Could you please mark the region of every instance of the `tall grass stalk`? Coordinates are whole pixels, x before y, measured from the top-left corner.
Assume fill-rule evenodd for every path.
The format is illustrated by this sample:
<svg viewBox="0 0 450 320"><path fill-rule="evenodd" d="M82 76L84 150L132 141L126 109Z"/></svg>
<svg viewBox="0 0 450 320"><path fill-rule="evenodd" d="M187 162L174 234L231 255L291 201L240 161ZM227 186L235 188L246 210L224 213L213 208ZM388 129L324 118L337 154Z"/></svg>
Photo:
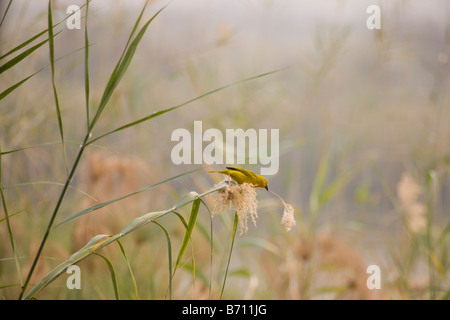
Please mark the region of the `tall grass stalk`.
<svg viewBox="0 0 450 320"><path fill-rule="evenodd" d="M232 252L233 250L236 233L238 222L239 219L238 218L237 211L235 214L234 220L232 233L232 237L229 254L228 257L226 268L223 282L220 295L220 300L222 300L225 287L228 273L230 263L231 259Z"/></svg>
<svg viewBox="0 0 450 320"><path fill-rule="evenodd" d="M433 193L433 189L435 182L435 173L432 171L427 173L426 181L425 185L426 199L426 215L425 238L425 244L427 251L427 257L429 278L430 298L431 300L435 300L437 296L438 285L436 282L436 271L439 262L435 255L433 239L432 223L433 221L433 200L434 196Z"/></svg>
<svg viewBox="0 0 450 320"><path fill-rule="evenodd" d="M90 93L89 68L89 48L88 25L88 21L89 1L91 0L87 0L86 3L85 27L85 48L84 53L85 62L84 60L85 66L84 65L85 77L85 100L86 116L87 130L89 130L90 118L90 109L89 105Z"/></svg>
<svg viewBox="0 0 450 320"><path fill-rule="evenodd" d="M48 39L42 40L15 57L0 66L0 72L6 71L24 60L47 43L49 44L49 61L52 89L56 112L60 140L56 142L45 143L34 146L18 148L4 152L0 152L0 156L22 151L28 148L52 144L62 144L66 176L64 182L48 221L45 230L24 281L19 277L21 287L19 298L30 297L30 293L26 294L32 278L53 228L73 178L78 169L86 148L98 140L111 134L118 132L172 111L225 89L239 84L275 73L279 70L263 73L211 90L184 102L169 108L165 108L105 133L101 133L96 137L92 139L92 133L101 116L106 109L110 100L132 61L135 53L149 26L166 6L163 7L154 14L140 27L141 23L148 1L146 1L131 31L123 51L114 68L103 91L100 101L95 110L90 106L89 43L88 23L89 9L89 0L81 8L86 7L84 42L84 66L86 130L72 163L67 159L66 148L66 143L70 143L65 137L65 129L57 87L55 62L59 60L55 56L55 39L63 31L55 32L55 28L73 14L54 24L53 19L52 1L49 0L47 14L47 29L40 32L18 45L1 56L1 60L33 43L43 35L48 33ZM171 289L171 280L182 258L193 229L200 205L201 199L193 199L192 195L178 203L184 205L190 201L194 202L184 241L174 268L170 273L170 291ZM115 199L98 204L79 212L60 223L64 223L102 207L176 178L175 177ZM19 262L17 258L17 251L7 209L6 201L3 191L3 187L0 183L0 190L3 206L15 257L18 275L21 275ZM46 67L43 67L0 93L0 100L6 97ZM107 242L102 236L94 238L90 244L104 246L133 230L129 229L119 236L108 238ZM168 241L168 251L171 251L170 236L161 224ZM10 1L1 22L2 24L5 18L12 1ZM212 266L212 221L211 223L211 270ZM169 257L169 268L171 269L171 257ZM180 177L193 171L176 176ZM136 298L137 296L137 289L135 285ZM118 291L115 298L119 298ZM93 112L91 116L91 108Z"/></svg>
<svg viewBox="0 0 450 320"><path fill-rule="evenodd" d="M22 298L27 288L43 250L57 215L70 183L74 175L87 144L92 131L100 115L106 106L106 105L114 90L117 86L132 59L137 46L146 30L149 25L164 8L162 8L150 19L148 21L140 31L140 37L128 47L125 47L123 55L117 64L106 87L95 117L90 124L82 144L70 171L51 217L40 245L19 296L19 300ZM51 8L51 0L49 2L49 30L52 29ZM136 20L135 29L138 24L147 4L146 3L137 22ZM62 122L61 120L60 125L61 135L62 133ZM49 31L49 39L53 33Z"/></svg>
<svg viewBox="0 0 450 320"><path fill-rule="evenodd" d="M87 135L78 153L74 163L70 172L66 180L57 202L50 219L40 245L36 254L29 272L23 286L20 294L18 299L22 299L25 292L41 255L46 242L49 236L54 223L54 222L70 183L73 177L79 163L82 155L86 147L88 137Z"/></svg>
<svg viewBox="0 0 450 320"><path fill-rule="evenodd" d="M17 251L15 239L12 227L10 221L10 217L7 206L6 199L4 195L4 191L2 173L2 161L1 146L0 148L0 194L2 202L2 205L5 216L7 227L10 242L13 254L18 278L21 286L23 285L22 274Z"/></svg>

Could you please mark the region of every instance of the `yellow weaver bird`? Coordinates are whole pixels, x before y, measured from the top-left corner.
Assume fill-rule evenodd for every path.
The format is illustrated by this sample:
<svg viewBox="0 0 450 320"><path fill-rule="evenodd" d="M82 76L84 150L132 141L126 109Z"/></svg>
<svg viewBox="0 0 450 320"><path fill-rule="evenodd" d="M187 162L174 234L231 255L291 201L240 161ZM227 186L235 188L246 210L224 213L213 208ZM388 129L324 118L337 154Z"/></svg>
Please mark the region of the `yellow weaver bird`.
<svg viewBox="0 0 450 320"><path fill-rule="evenodd" d="M226 170L216 171L210 171L210 173L220 173L228 176L232 179L239 184L248 183L253 185L256 187L265 188L269 192L268 186L268 182L266 178L255 173L249 170L233 167L226 167Z"/></svg>

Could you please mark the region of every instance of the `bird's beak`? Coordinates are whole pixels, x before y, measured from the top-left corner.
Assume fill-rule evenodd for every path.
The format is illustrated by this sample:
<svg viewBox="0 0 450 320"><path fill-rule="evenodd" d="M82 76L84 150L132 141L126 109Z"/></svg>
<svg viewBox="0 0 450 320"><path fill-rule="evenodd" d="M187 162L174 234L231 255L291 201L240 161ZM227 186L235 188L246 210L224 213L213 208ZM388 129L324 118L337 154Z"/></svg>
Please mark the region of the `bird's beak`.
<svg viewBox="0 0 450 320"><path fill-rule="evenodd" d="M268 186L267 184L265 187L265 188L268 192L269 191Z"/></svg>

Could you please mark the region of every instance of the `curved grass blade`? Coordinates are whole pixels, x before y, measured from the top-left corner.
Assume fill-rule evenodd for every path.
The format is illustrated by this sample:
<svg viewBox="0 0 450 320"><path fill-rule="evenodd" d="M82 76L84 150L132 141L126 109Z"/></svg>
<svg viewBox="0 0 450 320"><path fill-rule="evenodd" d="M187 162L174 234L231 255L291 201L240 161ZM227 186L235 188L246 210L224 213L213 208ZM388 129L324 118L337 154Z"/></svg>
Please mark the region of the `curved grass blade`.
<svg viewBox="0 0 450 320"><path fill-rule="evenodd" d="M230 271L229 274L233 276L239 276L243 277L250 278L252 274L250 270L247 268L239 268Z"/></svg>
<svg viewBox="0 0 450 320"><path fill-rule="evenodd" d="M42 46L47 42L50 40L46 39L35 45L12 59L0 66L0 74L4 72L12 67L27 57L36 50ZM58 33L53 36L55 36L61 32L58 32Z"/></svg>
<svg viewBox="0 0 450 320"><path fill-rule="evenodd" d="M0 100L1 100L11 93L13 91L18 87L28 80L40 71L44 69L42 69L38 71L29 76L22 80L0 93Z"/></svg>
<svg viewBox="0 0 450 320"><path fill-rule="evenodd" d="M26 186L41 185L53 185L63 187L65 186L65 184L57 182L49 181L37 181L33 182L30 182L22 183L2 188L5 189L9 189ZM67 187L80 193L85 196L89 197L90 199L94 201L99 201L95 197L84 191L70 185ZM14 214L9 215L13 217Z"/></svg>
<svg viewBox="0 0 450 320"><path fill-rule="evenodd" d="M139 298L138 293L136 280L133 273L130 263L123 246L119 240L117 239L116 241L118 244L120 248L121 252L125 259L127 263L127 264L130 274L131 277L134 290L136 299L137 301Z"/></svg>
<svg viewBox="0 0 450 320"><path fill-rule="evenodd" d="M192 265L193 267L188 270L192 271L194 282L195 284L195 261L193 251L193 246L191 246L192 254ZM184 218L178 213L174 211L174 212L178 217L184 226L186 230L186 232L189 232L189 227ZM185 268L186 265L182 265L181 267ZM199 198L202 202L201 198Z"/></svg>
<svg viewBox="0 0 450 320"><path fill-rule="evenodd" d="M0 151L0 156L14 153L25 150L33 148L37 148L38 147L47 145L60 144L61 142L62 141L59 141L55 142L50 142L36 145L32 146L24 147L19 148L7 151Z"/></svg>
<svg viewBox="0 0 450 320"><path fill-rule="evenodd" d="M110 271L111 277L112 282L116 300L120 300L119 291L118 289L117 278L115 270L112 264L109 259L108 259L103 255L96 252L92 253L94 254L104 259L104 260L107 264Z"/></svg>
<svg viewBox="0 0 450 320"><path fill-rule="evenodd" d="M64 141L64 135L62 119L58 96L56 87L55 76L55 64L54 43L53 22L52 13L52 9L51 0L49 0L48 9L48 32L49 36L48 40L49 44L49 49L50 61L51 73L52 85L54 96L56 108L58 123L60 134L61 140L63 144L64 154L65 163L67 163L66 158L65 146Z"/></svg>
<svg viewBox="0 0 450 320"><path fill-rule="evenodd" d="M130 44L125 47L125 50L115 67L111 75L104 91L100 102L95 115L90 124L89 131L93 131L92 130L106 106L106 105L127 69L143 36L151 22L156 18L165 7L163 7L148 20L145 24L140 30L134 39ZM137 21L130 37L131 38L141 18L147 4L146 2Z"/></svg>
<svg viewBox="0 0 450 320"><path fill-rule="evenodd" d="M121 230L120 235L123 236L128 234L134 231L155 220L160 217L165 215L170 212L171 212L175 209L174 208L170 208L170 209L162 211L152 212L148 213L143 216L136 218L129 223L126 227Z"/></svg>
<svg viewBox="0 0 450 320"><path fill-rule="evenodd" d="M46 68L47 66L40 69L24 79L13 85L2 92L0 94L0 100L2 100L4 98L17 88L28 80L32 77ZM71 54L80 50L84 48L80 48L65 55L55 60L55 62L60 60Z"/></svg>
<svg viewBox="0 0 450 320"><path fill-rule="evenodd" d="M16 212L10 214L6 216L5 217L5 218L0 219L0 223L7 220L8 219L16 215L26 211L27 210L24 209L20 210Z"/></svg>
<svg viewBox="0 0 450 320"><path fill-rule="evenodd" d="M180 248L174 269L173 273L173 277L183 257L188 245L191 238L192 232L195 225L196 219L197 219L200 205L200 199L195 199L193 203L189 220L183 241Z"/></svg>
<svg viewBox="0 0 450 320"><path fill-rule="evenodd" d="M11 3L12 5L12 0L10 0L8 4L4 14L0 22L0 28L3 23L9 10Z"/></svg>
<svg viewBox="0 0 450 320"><path fill-rule="evenodd" d="M36 295L64 272L69 266L78 262L86 258L95 252L124 236L159 218L171 212L175 211L178 208L175 206L164 211L150 212L140 217L134 219L117 234L113 236L103 235L98 235L94 237L82 248L73 254L65 261L56 267L40 281L25 295L24 299L33 299ZM190 199L190 201L183 201L183 205L196 201L199 198L216 191L220 189L220 185L209 190L203 194L199 195L197 199ZM225 182L221 187L223 188L229 185ZM236 230L237 221L235 221L234 235Z"/></svg>
<svg viewBox="0 0 450 320"><path fill-rule="evenodd" d="M272 71L261 74L235 82L207 92L201 95L173 107L161 110L153 113L147 116L127 124L92 139L88 143L88 145L100 139L109 135L123 130L129 128L146 121L171 111L175 110L188 104L225 89L245 82L275 73L281 70L281 69Z"/></svg>
<svg viewBox="0 0 450 320"><path fill-rule="evenodd" d="M28 44L32 42L44 34L48 32L48 29L46 29L33 36L27 40L18 45L6 53L1 56L0 55L0 60L17 51L28 45ZM75 11L54 25L53 27L56 27L73 15L77 12ZM80 5L80 9L84 7L86 5L82 5L81 7ZM56 33L55 36L57 35Z"/></svg>
<svg viewBox="0 0 450 320"><path fill-rule="evenodd" d="M245 237L247 238L243 239L239 242L239 246L242 247L250 247L261 248L273 254L278 257L279 257L281 252L282 252L280 248L276 245L275 244L263 239L254 237Z"/></svg>
<svg viewBox="0 0 450 320"><path fill-rule="evenodd" d="M184 196L176 203L174 207L177 208L179 208L199 198L199 194L193 191L191 191Z"/></svg>
<svg viewBox="0 0 450 320"><path fill-rule="evenodd" d="M180 220L184 226L187 231L188 227L188 226L183 216L175 211L172 212L177 215L177 216Z"/></svg>
<svg viewBox="0 0 450 320"><path fill-rule="evenodd" d="M229 186L230 184L230 182L223 182L221 183L215 187L211 188L205 192L199 195L199 196L197 197L202 198L212 193L222 189ZM237 185L237 183L233 181L231 181L232 186L233 185Z"/></svg>
<svg viewBox="0 0 450 320"><path fill-rule="evenodd" d="M20 284L22 285L22 274L16 247L15 239L12 227L10 221L10 215L9 215L5 196L4 195L3 189L2 174L2 159L0 154L0 195L2 203L2 205L5 216L7 227L9 238L13 253L16 269ZM1 152L1 147L0 150Z"/></svg>
<svg viewBox="0 0 450 320"><path fill-rule="evenodd" d="M42 35L48 32L48 29L44 30L27 40L22 43L9 51L1 56L0 59L0 60L17 51L24 47L38 38Z"/></svg>
<svg viewBox="0 0 450 320"><path fill-rule="evenodd" d="M53 227L55 228L74 219L86 214L104 207L115 202L119 201L131 196L138 194L155 187L176 179L194 172L200 170L199 168L175 176L165 180L149 186L142 188L138 190L117 198L104 202L94 205L75 214L65 219Z"/></svg>
<svg viewBox="0 0 450 320"><path fill-rule="evenodd" d="M44 146L57 145L63 143L59 140L57 141L55 141L38 144L24 147L19 148L11 150L0 152L0 155L3 155L10 154L18 152L29 149L42 147ZM66 140L65 143L68 143L80 145L81 143L80 141Z"/></svg>
<svg viewBox="0 0 450 320"><path fill-rule="evenodd" d="M82 248L73 254L66 260L55 268L43 278L25 295L24 299L31 299L43 289L49 285L53 281L63 273L68 267L81 261L92 254L97 250L110 243L116 239L107 235L102 234L94 237Z"/></svg>
<svg viewBox="0 0 450 320"><path fill-rule="evenodd" d="M18 284L10 284L0 285L0 289L2 289L12 287L17 287L21 285L22 284L16 283Z"/></svg>
<svg viewBox="0 0 450 320"><path fill-rule="evenodd" d="M172 209L159 212L151 212L139 218L133 220L119 233L113 236L101 234L93 237L85 246L73 254L66 260L56 267L36 284L24 297L25 300L34 298L37 294L62 274L68 267L81 261L99 250L131 232L158 218L163 215L169 213Z"/></svg>
<svg viewBox="0 0 450 320"><path fill-rule="evenodd" d="M238 216L236 212L235 215L233 227L232 240L229 254L227 264L221 291L220 298L218 299L222 300L224 290L228 273L231 257L235 239L236 232L238 221Z"/></svg>
<svg viewBox="0 0 450 320"><path fill-rule="evenodd" d="M105 95L107 90L111 85L112 82L113 84L114 75L117 74L125 55L129 47L129 45L139 25L143 15L148 3L148 0L147 0L144 5L144 6L139 15L138 19L137 19L128 39L126 44L120 57L111 75L107 85L104 91L104 95L102 96L102 100ZM96 117L101 115L98 113L104 111L99 109L102 105L102 101L97 110L97 112ZM93 128L93 125L94 126L96 121L95 117L92 123L88 128ZM106 101L105 104L106 106Z"/></svg>
<svg viewBox="0 0 450 320"><path fill-rule="evenodd" d="M134 25L126 44L119 61L122 61L123 58L129 45L135 34L146 8L148 4L148 0L146 0L146 1L143 8L140 13L138 18L136 21L135 25ZM160 11L162 11L163 7ZM160 12L156 13L159 14L159 13Z"/></svg>
<svg viewBox="0 0 450 320"><path fill-rule="evenodd" d="M172 248L170 235L168 232L162 225L155 221L151 221L155 224L161 228L164 232L167 240L168 246L168 264L169 274L169 299L172 300L172 254Z"/></svg>
<svg viewBox="0 0 450 320"><path fill-rule="evenodd" d="M325 188L320 196L320 203L321 205L325 205L334 195L346 185L352 177L353 177L354 173L353 171L349 171L336 178L330 185Z"/></svg>

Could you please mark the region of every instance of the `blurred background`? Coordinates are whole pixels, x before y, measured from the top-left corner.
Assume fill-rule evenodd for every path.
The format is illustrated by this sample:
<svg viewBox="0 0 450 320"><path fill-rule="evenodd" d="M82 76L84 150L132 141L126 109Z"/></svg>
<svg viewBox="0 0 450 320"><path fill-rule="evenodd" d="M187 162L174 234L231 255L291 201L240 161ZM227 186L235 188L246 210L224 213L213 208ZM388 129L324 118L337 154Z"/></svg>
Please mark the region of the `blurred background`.
<svg viewBox="0 0 450 320"><path fill-rule="evenodd" d="M192 130L194 121L202 120L204 129L280 129L280 171L268 178L270 188L294 206L297 224L288 234L280 223L283 207L278 199L264 190L258 190L258 227L250 225L248 233L236 238L224 298L237 299L449 299L450 121L449 99L450 5L447 1L387 1L197 0L189 1L175 0L151 23L127 71L94 130L94 137L160 110L172 107L216 88L266 72L282 69L274 74L236 85L166 114L95 142L84 154L56 222L95 204L106 201L202 166L198 165L173 165L169 154L176 143L169 139L176 128ZM67 158L61 145L52 87L47 44L0 76L1 92L35 72L43 69L0 102L0 151L33 147L1 156L2 182L11 222L24 278L27 274L70 167L86 131L84 80L84 10L80 30L69 30L63 22L55 28L55 58L55 75L65 134ZM150 212L169 208L189 191L205 192L222 178L203 169L94 212L54 229L31 282L36 282L97 234L115 234L134 218ZM91 115L95 111L113 69L120 56L144 1L91 1L88 20ZM212 298L218 298L230 245L233 211L214 218L213 261L210 265L209 211L202 206L191 245L174 280L174 299L207 299L211 273ZM163 299L168 296L167 245L164 234L154 226L145 227L122 239L142 299ZM0 28L0 55L47 28L47 1L14 0ZM108 266L94 255L79 264L82 271L82 290L67 290L64 274L37 297L41 299L114 299ZM3 211L0 224L0 298L16 300L20 288ZM122 299L135 299L127 263L116 244L101 250L116 267ZM184 227L173 214L160 219L171 235L175 255L184 236ZM381 30L368 30L366 8L373 3L381 7ZM382 289L367 290L367 266L380 265ZM53 22L63 21L69 4L84 5L84 1L53 1ZM168 1L150 1L142 21L147 20ZM211 211L215 204L212 197L205 200ZM0 8L2 18L8 1L2 1ZM245 167L259 173L258 164ZM180 212L188 220L189 207Z"/></svg>

